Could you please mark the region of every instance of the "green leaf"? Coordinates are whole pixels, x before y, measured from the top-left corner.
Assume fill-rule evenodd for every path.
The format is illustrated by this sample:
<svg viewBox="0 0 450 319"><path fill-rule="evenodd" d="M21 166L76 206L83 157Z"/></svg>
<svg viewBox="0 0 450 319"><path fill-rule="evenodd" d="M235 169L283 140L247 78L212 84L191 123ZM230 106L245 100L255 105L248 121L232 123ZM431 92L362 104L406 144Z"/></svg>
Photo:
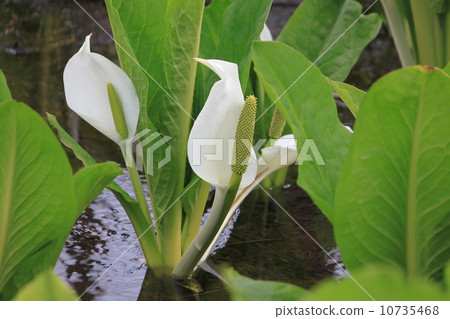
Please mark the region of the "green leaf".
<svg viewBox="0 0 450 319"><path fill-rule="evenodd" d="M75 213L74 192L72 170L63 149L50 129L38 114L25 105L11 100L0 104L0 134L1 138L0 149L0 204L0 286L1 298L7 299L36 274L49 267L53 267L61 250L67 235L72 227ZM51 251L45 248L52 245L56 242L60 245ZM4 290L5 286L10 287Z"/></svg>
<svg viewBox="0 0 450 319"><path fill-rule="evenodd" d="M334 91L335 91L348 107L356 119L360 106L366 94L367 93L357 88L346 83L331 80L331 79L327 78L330 84Z"/></svg>
<svg viewBox="0 0 450 319"><path fill-rule="evenodd" d="M199 56L206 59L213 58L220 41L220 36L223 25L226 12L227 8L235 1L233 0L214 0L205 8L203 16L201 32L201 38L200 45Z"/></svg>
<svg viewBox="0 0 450 319"><path fill-rule="evenodd" d="M342 279L338 281L334 279L329 279L324 282L320 283L309 293L304 295L304 300L325 301L369 301L373 300L380 301L418 301L447 300L450 296L448 292L444 292L440 286L432 282L427 282L422 279L418 279L411 281L407 280L401 270L389 267L372 265L352 274L354 279L348 278Z"/></svg>
<svg viewBox="0 0 450 319"><path fill-rule="evenodd" d="M331 278L319 283L309 291L300 287L285 283L249 279L240 275L231 268L224 272L225 279L229 286L229 291L233 300L248 301L294 301L298 300L321 301L414 301L448 300L450 296L450 290L443 291L440 285L420 279L409 281L399 269L380 265L371 265L354 273L352 278L345 278L338 280Z"/></svg>
<svg viewBox="0 0 450 319"><path fill-rule="evenodd" d="M336 239L346 266L351 270L368 263L378 262L397 265L407 273L409 278L421 277L442 280L442 271L450 257L450 147L450 111L448 102L450 98L450 78L440 70L429 67L418 66L392 72L375 83L364 100L356 123L348 157L341 174L336 193L336 213L334 221Z"/></svg>
<svg viewBox="0 0 450 319"><path fill-rule="evenodd" d="M297 286L281 282L255 280L242 276L237 272L231 268L228 269L223 272L226 282L229 286L229 291L233 300L236 301L293 301L300 300L301 296L307 292L307 290Z"/></svg>
<svg viewBox="0 0 450 319"><path fill-rule="evenodd" d="M447 9L447 0L427 0L429 5L430 5L432 12L435 14L445 13Z"/></svg>
<svg viewBox="0 0 450 319"><path fill-rule="evenodd" d="M6 101L11 100L12 98L12 97L7 84L6 79L3 72L0 69L0 103Z"/></svg>
<svg viewBox="0 0 450 319"><path fill-rule="evenodd" d="M319 159L307 148L307 154L311 156L311 161L305 160L298 168L298 177L297 182L311 197L328 218L333 221L335 187L344 161L346 157L351 134L339 121L335 104L330 86L319 70L301 54L284 44L276 42L255 42L253 46L253 54L255 65L255 69L272 101L276 101L277 105L291 128L297 140L298 151L301 152L306 139L312 139L326 165L320 165Z"/></svg>
<svg viewBox="0 0 450 319"><path fill-rule="evenodd" d="M108 163L96 164L82 169L74 175L74 181L76 201L76 213L74 223L86 208L102 191L106 187L119 175L123 174L123 170L114 163L110 162Z"/></svg>
<svg viewBox="0 0 450 319"><path fill-rule="evenodd" d="M76 301L78 297L71 287L70 287L63 281L51 270L48 270L43 272L32 281L29 283L15 296L14 301Z"/></svg>
<svg viewBox="0 0 450 319"><path fill-rule="evenodd" d="M55 116L47 112L47 118L49 123L56 131L61 142L67 147L73 151L75 156L86 166L96 165L96 161L67 133L60 125L57 120Z"/></svg>
<svg viewBox="0 0 450 319"><path fill-rule="evenodd" d="M291 17L277 40L287 44L302 53L305 57L314 62L325 75L336 81L342 81L346 78L365 46L377 36L381 26L381 20L376 13L361 16L362 7L356 0L305 0Z"/></svg>
<svg viewBox="0 0 450 319"><path fill-rule="evenodd" d="M143 0L127 1L123 0L107 0L106 2L115 38L118 43L117 47L122 68L134 79L134 69L137 63L142 71L146 74L149 82L146 103L148 115L152 123L157 123L170 110L187 116L179 109L182 108L190 114L196 65L192 58L197 57L200 38L200 27L204 4L201 0L186 1L180 0L149 1ZM134 83L138 88L142 83ZM140 99L142 103L145 99Z"/></svg>
<svg viewBox="0 0 450 319"><path fill-rule="evenodd" d="M251 62L251 48L253 40L259 40L264 24L266 21L273 0L247 1L249 0L234 0L232 4L227 8L224 16L218 43L214 57L204 57L207 58L213 58L236 63L239 68L240 81L243 92L246 91ZM211 72L209 78L207 88L211 87L216 78Z"/></svg>

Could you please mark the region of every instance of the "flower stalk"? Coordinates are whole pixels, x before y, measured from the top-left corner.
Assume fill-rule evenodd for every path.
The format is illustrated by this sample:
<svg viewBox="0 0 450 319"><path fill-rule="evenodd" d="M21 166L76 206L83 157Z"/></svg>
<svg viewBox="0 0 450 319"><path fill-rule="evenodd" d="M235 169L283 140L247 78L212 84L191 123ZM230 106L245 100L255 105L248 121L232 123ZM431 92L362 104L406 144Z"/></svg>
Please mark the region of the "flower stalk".
<svg viewBox="0 0 450 319"><path fill-rule="evenodd" d="M221 228L227 216L228 212L232 205L238 191L242 176L233 172L230 182L230 185L221 185L217 187L211 211L206 221L184 254L172 273L172 277L176 279L185 279L191 274L203 256Z"/></svg>

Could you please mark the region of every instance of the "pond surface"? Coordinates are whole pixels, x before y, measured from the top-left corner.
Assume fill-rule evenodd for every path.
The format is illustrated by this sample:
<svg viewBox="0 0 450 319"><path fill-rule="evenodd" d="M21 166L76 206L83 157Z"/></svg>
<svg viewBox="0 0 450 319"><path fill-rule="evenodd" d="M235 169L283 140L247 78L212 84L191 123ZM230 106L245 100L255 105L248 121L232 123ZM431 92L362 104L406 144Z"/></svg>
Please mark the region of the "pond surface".
<svg viewBox="0 0 450 319"><path fill-rule="evenodd" d="M334 243L332 226L314 204L305 192L295 185L295 168L291 168L290 176L284 188L267 190L276 202L269 197L265 191L256 189L242 204L238 213L219 241L213 254L208 261L208 271L200 270L195 278L204 291L199 294L167 278L155 278L147 267L132 227L123 209L111 193L105 190L88 208L78 221L71 233L56 267L56 272L74 287L83 300L227 300L229 297L222 281L212 274L219 271L224 264L232 266L243 275L259 279L284 281L308 288L318 281L330 276L342 276L342 269L335 263L341 259ZM54 114L66 130L98 161L112 160L122 163L120 152L114 144L67 109L63 93L62 74L66 62L79 49L85 36L92 32L93 50L117 62L114 45L111 39L74 1L48 0L0 0L0 21L4 28L0 33L0 67L5 74L14 97L30 105L45 118L46 112ZM383 29L379 37L366 49L349 77L348 82L365 90L376 78L399 66L397 58L386 58L396 56L392 43L388 37ZM280 0L275 1L267 24L276 36L300 1ZM109 33L110 29L103 1L77 1ZM344 124L352 124L353 119L346 106L337 100L339 115ZM116 181L127 191L133 193L131 184L126 176L119 176ZM75 171L80 167L79 163L69 151L67 152Z"/></svg>

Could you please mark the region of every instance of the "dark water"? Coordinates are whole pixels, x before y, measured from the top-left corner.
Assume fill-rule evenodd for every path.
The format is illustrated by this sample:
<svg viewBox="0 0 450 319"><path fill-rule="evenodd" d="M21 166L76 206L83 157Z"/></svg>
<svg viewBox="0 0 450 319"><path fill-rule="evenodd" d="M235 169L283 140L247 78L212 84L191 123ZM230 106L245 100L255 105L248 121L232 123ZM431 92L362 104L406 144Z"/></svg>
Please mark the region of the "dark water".
<svg viewBox="0 0 450 319"><path fill-rule="evenodd" d="M203 292L196 292L168 278L156 278L148 270L131 225L123 209L111 193L104 191L88 208L75 225L56 267L56 272L74 287L83 300L227 300L229 296L222 281L211 273L218 272L224 264L232 266L242 274L254 278L288 282L307 288L326 277L343 275L341 269L325 252L330 253L334 259L340 262L333 238L332 227L303 190L295 185L295 167L288 181L293 185L268 191L277 201L272 200L263 190L255 190L242 205L239 214L221 238L213 255L208 260L209 271L199 270L195 278L196 284L202 287ZM0 0L0 24L5 27L0 30L0 67L5 74L14 97L30 105L43 116L48 112L54 114L66 130L91 154L99 161L110 160L121 162L120 152L115 145L69 111L65 103L63 91L62 72L66 62L79 48L87 34L93 32L92 49L116 61L115 49L112 40L73 1L17 0ZM365 90L375 79L398 66L398 58L392 58L394 49L384 29L379 36L365 51L347 81ZM280 0L274 2L268 24L276 36L300 1ZM102 1L77 1L110 33L106 11ZM344 123L352 125L353 119L347 108L338 102L339 116ZM116 180L124 189L132 193L132 187L127 177L121 176ZM75 169L80 165L72 154L67 152Z"/></svg>

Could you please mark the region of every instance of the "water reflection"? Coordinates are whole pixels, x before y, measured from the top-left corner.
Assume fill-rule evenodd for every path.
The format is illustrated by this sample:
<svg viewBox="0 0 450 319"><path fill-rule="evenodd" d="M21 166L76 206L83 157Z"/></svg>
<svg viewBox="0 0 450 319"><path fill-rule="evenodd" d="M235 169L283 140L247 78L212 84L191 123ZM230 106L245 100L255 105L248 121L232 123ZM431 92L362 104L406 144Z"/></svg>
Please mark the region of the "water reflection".
<svg viewBox="0 0 450 319"><path fill-rule="evenodd" d="M56 266L56 272L74 287L77 293L82 296L82 300L136 300L146 271L145 260L132 226L125 212L111 192L105 190L90 205L84 214L80 217L72 231ZM119 176L116 180L122 187L126 191L133 195L133 188L127 175Z"/></svg>
<svg viewBox="0 0 450 319"><path fill-rule="evenodd" d="M28 104L45 118L47 112L55 115L66 130L99 161L110 160L121 161L120 153L116 148L114 144L83 121L79 121L78 116L71 112L66 105L63 88L62 76L64 67L69 58L77 52L87 34L94 32L92 46L94 51L100 53L113 60L117 60L113 41L103 32L98 27L73 1L15 0L1 0L0 5L0 23L6 27L0 32L0 67L5 75L14 98ZM89 2L82 4L109 30L109 26L103 1L95 3ZM73 166L78 167L78 163L69 152Z"/></svg>
<svg viewBox="0 0 450 319"><path fill-rule="evenodd" d="M276 198L276 202L269 198L265 192L260 190L252 193L248 199L241 207L242 213L225 248L210 259L216 264L229 263L242 274L255 279L274 280L288 282L304 287L310 287L318 281L330 275L330 269L325 266L326 253L291 219L292 218L327 250L331 250L335 246L333 236L332 228L330 224L302 190L296 186L286 190L280 189L271 191L271 196Z"/></svg>

